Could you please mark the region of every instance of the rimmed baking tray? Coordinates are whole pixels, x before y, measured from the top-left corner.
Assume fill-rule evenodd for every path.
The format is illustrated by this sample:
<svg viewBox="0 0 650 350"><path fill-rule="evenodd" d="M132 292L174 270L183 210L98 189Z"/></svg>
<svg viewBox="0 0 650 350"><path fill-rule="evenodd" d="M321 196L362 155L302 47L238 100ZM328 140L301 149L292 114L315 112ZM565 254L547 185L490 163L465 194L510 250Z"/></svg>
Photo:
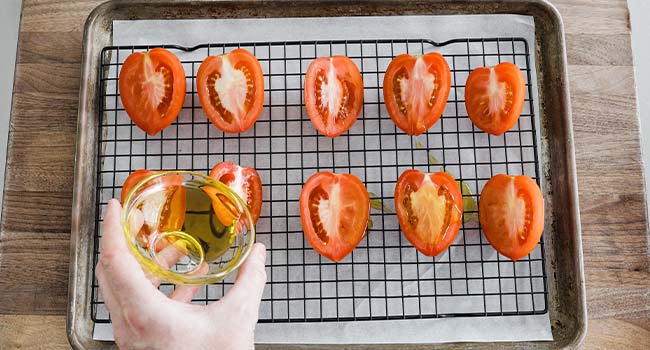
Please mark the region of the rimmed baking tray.
<svg viewBox="0 0 650 350"><path fill-rule="evenodd" d="M540 102L542 168L538 180L542 182L550 216L555 219L545 231L546 250L539 261L546 261L548 295L544 289L544 310L549 309L555 341L551 343L467 344L463 346L486 348L508 348L514 346L528 348L556 348L576 346L584 333L586 319L585 314L579 224L571 132L571 124L566 87L565 57L561 22L557 13L550 5L539 1L509 2L388 2L291 2L291 7L285 2L260 4L256 2L217 2L129 3L116 1L99 6L89 18L86 27L82 88L80 95L79 134L73 215L72 246L74 254L71 266L68 333L73 346L80 348L107 346L111 344L92 341L93 316L90 309L94 299L90 289L94 256L96 222L99 206L95 206L100 191L86 190L103 188L100 183L98 159L105 156L98 146L106 137L101 132L104 125L97 116L107 110L100 110L106 93L98 82L103 75L105 48L111 45L112 21L120 19L162 19L341 16L376 15L505 13L530 15L534 17L536 28L536 42L529 48L536 51L537 63L536 69ZM512 38L512 53L514 57L516 39ZM345 48L356 43L345 41ZM452 347L460 345L448 344L443 346ZM423 41L417 45L430 44Z"/></svg>

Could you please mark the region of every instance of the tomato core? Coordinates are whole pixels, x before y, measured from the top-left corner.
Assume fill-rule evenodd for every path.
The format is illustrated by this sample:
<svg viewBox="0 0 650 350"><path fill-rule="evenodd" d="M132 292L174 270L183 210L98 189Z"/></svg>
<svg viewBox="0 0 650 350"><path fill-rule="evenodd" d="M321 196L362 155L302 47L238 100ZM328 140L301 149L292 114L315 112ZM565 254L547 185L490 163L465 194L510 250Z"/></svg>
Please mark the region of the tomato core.
<svg viewBox="0 0 650 350"><path fill-rule="evenodd" d="M226 122L232 123L234 119L243 119L252 106L254 98L254 81L250 72L246 66L242 65L235 67L229 60L227 54L222 57L222 68L221 72L215 72L208 77L207 84L209 88L209 94L211 102Z"/></svg>
<svg viewBox="0 0 650 350"><path fill-rule="evenodd" d="M409 110L413 111L415 116L424 115L433 107L438 88L435 75L428 71L427 66L422 57L418 56L412 70L412 76L409 76L409 72L405 67L401 67L399 71L396 73L395 82L393 86L393 92L399 109L402 114L407 115Z"/></svg>
<svg viewBox="0 0 650 350"><path fill-rule="evenodd" d="M432 182L429 176L425 176L420 188L416 192L410 184L406 186L403 203L408 215L408 223L418 231L429 231L434 238L432 242L435 245L444 239L448 227L452 221L458 221L462 213L455 205L454 199L448 189L443 186L438 186Z"/></svg>
<svg viewBox="0 0 650 350"><path fill-rule="evenodd" d="M145 52L143 62L143 70L144 80L141 86L144 94L150 96L148 100L158 111L161 117L164 117L169 107L171 101L171 97L173 93L173 79L171 71L164 66L160 66L157 70L154 66L148 53Z"/></svg>
<svg viewBox="0 0 650 350"><path fill-rule="evenodd" d="M343 121L351 117L357 117L350 115L350 111L354 110L355 99L354 92L354 86L348 81L341 81L337 78L336 69L333 62L333 58L329 58L329 68L326 72L322 69L317 72L315 85L316 103L320 118L325 125L334 125L339 121Z"/></svg>

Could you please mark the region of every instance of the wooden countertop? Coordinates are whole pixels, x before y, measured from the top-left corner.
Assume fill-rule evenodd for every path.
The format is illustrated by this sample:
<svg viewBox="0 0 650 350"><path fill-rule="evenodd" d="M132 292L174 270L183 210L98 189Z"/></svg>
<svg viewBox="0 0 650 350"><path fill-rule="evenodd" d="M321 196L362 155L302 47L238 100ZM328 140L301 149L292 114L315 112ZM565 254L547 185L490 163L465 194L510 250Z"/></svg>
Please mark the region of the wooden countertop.
<svg viewBox="0 0 650 350"><path fill-rule="evenodd" d="M73 175L83 27L86 16L102 1L83 1L23 0L8 153L4 203L0 235L0 349L69 349L65 329ZM650 341L650 267L643 179L628 10L625 0L555 0L565 23L580 200L589 321L585 349L646 349Z"/></svg>

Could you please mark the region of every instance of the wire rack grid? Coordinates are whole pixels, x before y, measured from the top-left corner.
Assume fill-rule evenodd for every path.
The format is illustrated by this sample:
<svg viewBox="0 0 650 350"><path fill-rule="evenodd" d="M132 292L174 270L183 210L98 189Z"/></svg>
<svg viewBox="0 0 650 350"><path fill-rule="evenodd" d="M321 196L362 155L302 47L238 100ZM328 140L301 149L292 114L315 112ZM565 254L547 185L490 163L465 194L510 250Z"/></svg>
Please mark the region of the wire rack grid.
<svg viewBox="0 0 650 350"><path fill-rule="evenodd" d="M514 262L496 253L481 233L475 210L466 211L463 225L456 240L447 251L432 259L417 252L402 235L394 212L393 191L397 179L404 170L413 168L428 172L445 170L470 189L464 200L478 202L481 188L496 173L525 174L540 182L536 127L528 45L524 38L467 38L438 43L428 40L364 40L207 44L189 48L163 44L180 58L187 76L187 93L183 109L175 122L156 136L148 136L131 122L120 101L117 80L122 63L131 52L147 50L156 46L105 47L101 55L99 113L101 129L98 142L96 231L94 249L96 266L102 214L109 199L120 196L122 183L136 169L186 169L207 173L218 162L229 161L258 169L263 183L263 208L257 227L257 240L267 245L267 282L260 310L260 322L325 322L475 316L527 315L546 313L548 299L543 240L529 256ZM333 263L314 252L304 238L299 215L298 201L302 184L318 170L355 174L386 208L371 211L371 228L356 249L340 263ZM258 57L264 71L265 101L262 115L251 130L240 134L225 134L210 124L202 111L196 92L195 75L204 57L225 53L237 47L245 48ZM411 137L396 128L385 109L382 91L383 74L391 59L400 53L421 54L431 51L442 52L450 65L452 76L451 90L443 117L421 136ZM319 135L307 116L302 99L304 75L310 62L318 56L346 55L356 63L362 74L365 89L363 111L350 131L332 140ZM527 83L526 104L517 125L501 136L491 136L474 127L467 116L464 104L464 86L466 78L473 68L496 64L505 61L513 62L521 68ZM193 303L204 304L217 300L227 292L234 280L232 276L222 282L204 287L193 299ZM92 320L101 324L111 321L93 277L91 308ZM159 288L168 294L175 286L164 283Z"/></svg>

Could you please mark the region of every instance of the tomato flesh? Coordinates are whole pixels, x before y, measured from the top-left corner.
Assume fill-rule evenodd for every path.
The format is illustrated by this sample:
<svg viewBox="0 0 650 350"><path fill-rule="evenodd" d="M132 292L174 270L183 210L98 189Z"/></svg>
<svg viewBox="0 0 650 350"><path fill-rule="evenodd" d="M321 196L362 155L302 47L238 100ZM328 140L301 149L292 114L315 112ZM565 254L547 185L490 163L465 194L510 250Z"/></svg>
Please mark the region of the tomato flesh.
<svg viewBox="0 0 650 350"><path fill-rule="evenodd" d="M262 186L261 179L258 173L254 168L242 167L236 164L229 162L223 162L214 166L210 172L210 176L220 181L231 188L247 205L255 223L259 218L262 206Z"/></svg>
<svg viewBox="0 0 650 350"><path fill-rule="evenodd" d="M363 105L363 84L360 72L356 66L348 57L342 56L322 57L315 60L311 63L306 73L305 92L305 105L309 116L317 130L329 137L336 137L349 129L357 119Z"/></svg>
<svg viewBox="0 0 650 350"><path fill-rule="evenodd" d="M181 110L185 94L185 74L181 62L168 49L156 48L146 52L136 52L128 56L122 66L119 77L120 97L126 112L135 124L150 135L155 135L174 121Z"/></svg>
<svg viewBox="0 0 650 350"><path fill-rule="evenodd" d="M448 173L441 172L435 173L426 173L416 170L407 170L399 177L395 190L395 204L399 223L406 237L418 251L427 256L434 256L448 248L455 239L459 231L463 211L462 196L458 185Z"/></svg>
<svg viewBox="0 0 650 350"><path fill-rule="evenodd" d="M525 97L525 81L523 75L517 66L509 62L504 62L492 67L480 67L471 72L466 82L465 101L467 112L473 123L481 130L494 135L501 135L515 125L522 111Z"/></svg>
<svg viewBox="0 0 650 350"><path fill-rule="evenodd" d="M490 179L486 184L480 196L479 211L479 219L486 237L492 246L501 254L515 261L529 254L536 246L542 235L544 223L544 205L541 191L533 179L526 176L511 176L503 174L499 174Z"/></svg>
<svg viewBox="0 0 650 350"><path fill-rule="evenodd" d="M384 79L384 98L388 113L397 126L409 135L420 135L438 121L444 110L450 90L451 73L448 65L443 56L437 53L432 52L421 56L413 56L406 54L399 55L389 64Z"/></svg>
<svg viewBox="0 0 650 350"><path fill-rule="evenodd" d="M321 172L310 177L303 187L300 198L300 212L302 224L306 239L317 252L335 262L340 261L354 249L364 236L369 217L370 205L369 195L362 182L354 176L349 174L337 174L326 172Z"/></svg>
<svg viewBox="0 0 650 350"><path fill-rule="evenodd" d="M236 133L246 131L255 123L262 111L264 95L264 88L263 75L260 63L252 54L243 49L236 49L228 53L220 56L210 56L203 61L197 73L197 91L204 111L211 122L218 128L225 132Z"/></svg>

